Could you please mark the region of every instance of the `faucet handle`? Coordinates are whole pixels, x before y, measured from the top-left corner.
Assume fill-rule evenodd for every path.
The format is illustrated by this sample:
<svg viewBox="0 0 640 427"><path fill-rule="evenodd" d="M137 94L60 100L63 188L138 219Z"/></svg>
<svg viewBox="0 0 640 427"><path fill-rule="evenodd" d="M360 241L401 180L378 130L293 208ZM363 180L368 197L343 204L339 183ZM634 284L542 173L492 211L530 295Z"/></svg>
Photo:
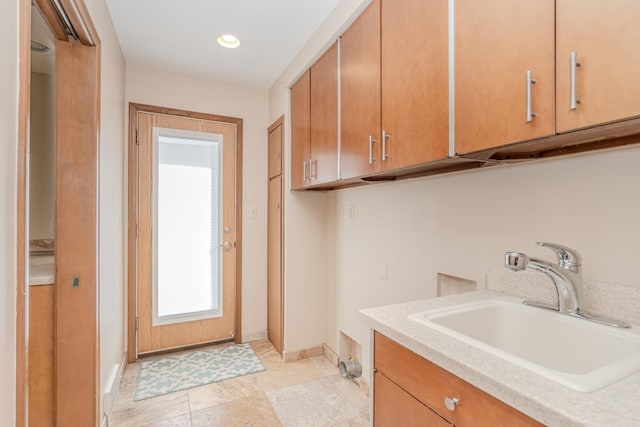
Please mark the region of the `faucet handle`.
<svg viewBox="0 0 640 427"><path fill-rule="evenodd" d="M562 267L566 269L573 270L577 272L580 268L582 260L580 254L576 250L566 246L559 244L544 242L536 242L537 245L548 248L554 252L557 256L558 260L558 264Z"/></svg>

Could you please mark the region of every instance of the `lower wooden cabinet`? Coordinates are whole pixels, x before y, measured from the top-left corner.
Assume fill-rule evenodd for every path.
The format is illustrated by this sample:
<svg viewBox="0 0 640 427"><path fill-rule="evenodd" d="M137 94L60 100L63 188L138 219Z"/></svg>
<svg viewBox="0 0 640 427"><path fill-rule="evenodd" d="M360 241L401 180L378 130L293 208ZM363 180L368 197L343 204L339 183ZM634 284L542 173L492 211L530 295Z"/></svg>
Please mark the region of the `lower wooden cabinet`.
<svg viewBox="0 0 640 427"><path fill-rule="evenodd" d="M374 418L376 426L431 427L449 427L453 425L416 399L379 372L376 372L374 376L375 389L374 402Z"/></svg>
<svg viewBox="0 0 640 427"><path fill-rule="evenodd" d="M375 332L374 349L375 358L374 423L376 427L405 425L442 426L454 425L458 427L524 427L543 426L540 423L425 359L382 335ZM441 419L433 418L432 414Z"/></svg>

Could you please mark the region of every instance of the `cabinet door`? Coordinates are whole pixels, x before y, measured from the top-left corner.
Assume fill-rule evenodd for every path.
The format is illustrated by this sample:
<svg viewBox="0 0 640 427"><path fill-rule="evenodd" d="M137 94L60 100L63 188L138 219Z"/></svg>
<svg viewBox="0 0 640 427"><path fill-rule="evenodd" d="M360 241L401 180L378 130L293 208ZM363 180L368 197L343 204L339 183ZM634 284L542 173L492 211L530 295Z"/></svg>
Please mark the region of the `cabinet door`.
<svg viewBox="0 0 640 427"><path fill-rule="evenodd" d="M471 426L510 427L543 427L538 422L461 379L382 335L376 332L374 340L374 353L375 369L427 406L438 413L443 415L455 425L460 427ZM445 397L459 398L460 404L454 411L448 410L444 402Z"/></svg>
<svg viewBox="0 0 640 427"><path fill-rule="evenodd" d="M268 236L267 267L268 271L267 278L267 288L268 310L267 315L268 337L271 342L279 353L282 353L283 347L283 292L282 269L282 178L281 175L274 178L269 181L268 195Z"/></svg>
<svg viewBox="0 0 640 427"><path fill-rule="evenodd" d="M382 35L381 42L382 128L388 137L380 144L385 148L381 152L382 169L391 169L447 158L449 145L448 136L449 105L448 95L448 10L446 1L434 0L383 0L381 7L381 23Z"/></svg>
<svg viewBox="0 0 640 427"><path fill-rule="evenodd" d="M380 170L379 162L381 113L380 80L380 0L375 0L341 37L340 48L341 115L341 178L352 178L368 174Z"/></svg>
<svg viewBox="0 0 640 427"><path fill-rule="evenodd" d="M455 8L455 152L463 154L554 134L554 0L514 0L503 2L498 6L494 0L456 0ZM529 70L535 83L528 84L527 75ZM534 115L527 117L528 106Z"/></svg>
<svg viewBox="0 0 640 427"><path fill-rule="evenodd" d="M395 426L412 427L451 427L452 425L417 400L377 371L374 375L374 427Z"/></svg>
<svg viewBox="0 0 640 427"><path fill-rule="evenodd" d="M305 187L309 182L310 137L310 72L308 71L291 87L291 127L292 131L291 140L291 189L299 189Z"/></svg>
<svg viewBox="0 0 640 427"><path fill-rule="evenodd" d="M279 120L274 126L269 129L268 136L268 179L281 175L282 169L282 155L283 125L282 121Z"/></svg>
<svg viewBox="0 0 640 427"><path fill-rule="evenodd" d="M338 177L338 53L338 47L336 42L311 68L311 152L310 156L311 162L310 170L311 184L316 184L336 181Z"/></svg>
<svg viewBox="0 0 640 427"><path fill-rule="evenodd" d="M558 133L640 115L640 49L637 44L640 39L640 2L636 0L603 1L599 0L556 0L556 39L557 95L556 104ZM571 107L572 95L572 75L571 52L575 52L577 61L580 65L575 68L575 110Z"/></svg>

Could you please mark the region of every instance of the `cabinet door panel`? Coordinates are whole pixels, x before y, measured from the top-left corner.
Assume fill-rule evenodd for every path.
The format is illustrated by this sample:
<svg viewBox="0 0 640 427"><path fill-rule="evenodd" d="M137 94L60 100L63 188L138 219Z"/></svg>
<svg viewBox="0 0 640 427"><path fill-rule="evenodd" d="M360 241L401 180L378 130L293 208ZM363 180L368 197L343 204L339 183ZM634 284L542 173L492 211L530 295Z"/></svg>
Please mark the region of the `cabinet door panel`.
<svg viewBox="0 0 640 427"><path fill-rule="evenodd" d="M541 427L541 424L510 406L498 400L490 395L380 334L376 332L374 342L374 352L375 368L381 373L397 384L421 402L440 414L446 415L447 419L459 427L470 426L505 427ZM444 404L444 397L456 397L461 401L460 406L453 411L449 411Z"/></svg>
<svg viewBox="0 0 640 427"><path fill-rule="evenodd" d="M378 372L374 374L375 387L374 388L374 427L390 427L394 426L413 427L449 427L453 426L438 415L399 387L383 375Z"/></svg>
<svg viewBox="0 0 640 427"><path fill-rule="evenodd" d="M268 132L268 147L269 151L268 156L268 178L272 178L281 174L282 170L282 154L283 126L282 122Z"/></svg>
<svg viewBox="0 0 640 427"><path fill-rule="evenodd" d="M312 184L316 184L336 181L338 177L338 165L337 161L338 151L338 47L336 42L311 68L311 152L310 156L312 163L310 175Z"/></svg>
<svg viewBox="0 0 640 427"><path fill-rule="evenodd" d="M381 108L380 87L380 0L375 0L341 37L340 52L341 110L341 178L353 178L380 170L379 156ZM371 165L369 161L369 136L377 140L373 145L373 155L376 159Z"/></svg>
<svg viewBox="0 0 640 427"><path fill-rule="evenodd" d="M291 143L291 189L301 189L308 184L308 163L310 156L310 72L308 71L291 87L291 124L292 128Z"/></svg>
<svg viewBox="0 0 640 427"><path fill-rule="evenodd" d="M390 135L386 142L386 152L390 157L382 160L382 168L387 169L403 167L445 158L448 154L448 119L449 115L448 88L448 10L446 1L432 0L385 0L381 6L382 36L381 40L382 58L381 70L382 100L382 128Z"/></svg>
<svg viewBox="0 0 640 427"><path fill-rule="evenodd" d="M455 151L462 154L549 135L554 133L554 0L513 0L496 5L494 0L457 0L455 5ZM527 102L526 71L530 71L536 83L531 85L531 110L536 114L530 122L526 122Z"/></svg>
<svg viewBox="0 0 640 427"><path fill-rule="evenodd" d="M557 113L557 131L562 132L640 115L640 80L637 76L640 72L640 50L637 43L640 38L640 2L633 0L602 1L598 0L557 0L556 9L557 17L556 21ZM576 96L579 101L575 110L570 109L571 68L570 63L571 52L576 52L580 65L576 70Z"/></svg>
<svg viewBox="0 0 640 427"><path fill-rule="evenodd" d="M268 222L267 281L267 288L268 308L267 315L268 337L271 342L279 353L282 353L283 347L283 303L282 258L282 176L277 176L269 181L268 196Z"/></svg>

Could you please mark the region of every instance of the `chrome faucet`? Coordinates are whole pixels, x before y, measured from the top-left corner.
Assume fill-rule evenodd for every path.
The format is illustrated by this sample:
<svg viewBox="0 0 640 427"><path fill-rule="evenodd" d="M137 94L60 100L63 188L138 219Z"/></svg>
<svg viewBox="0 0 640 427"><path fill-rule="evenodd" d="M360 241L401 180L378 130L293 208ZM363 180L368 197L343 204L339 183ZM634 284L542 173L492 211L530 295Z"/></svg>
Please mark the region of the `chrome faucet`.
<svg viewBox="0 0 640 427"><path fill-rule="evenodd" d="M556 288L558 299L558 305L554 306L547 304L528 300L523 302L524 304L557 311L560 313L582 318L611 326L622 328L632 327L625 322L597 315L583 311L580 308L577 290L582 288L581 255L573 249L563 245L543 242L536 242L537 245L551 249L557 255L557 265L549 262L535 258L528 257L526 254L517 252L505 252L505 267L515 271L521 271L529 268L544 273L550 277Z"/></svg>

